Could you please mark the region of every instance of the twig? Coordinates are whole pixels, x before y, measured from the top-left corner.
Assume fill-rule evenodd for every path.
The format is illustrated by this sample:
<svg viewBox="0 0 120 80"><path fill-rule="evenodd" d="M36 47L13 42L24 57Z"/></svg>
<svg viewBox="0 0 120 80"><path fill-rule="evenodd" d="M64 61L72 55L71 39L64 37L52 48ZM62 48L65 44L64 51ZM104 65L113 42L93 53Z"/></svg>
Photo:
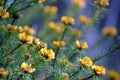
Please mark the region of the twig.
<svg viewBox="0 0 120 80"><path fill-rule="evenodd" d="M88 80L94 77L96 74L92 74L92 75L81 80Z"/></svg>
<svg viewBox="0 0 120 80"><path fill-rule="evenodd" d="M105 54L93 60L93 62L94 62L98 61L106 56L107 56L111 54L117 50L120 49L120 46L119 46L115 48L114 48Z"/></svg>
<svg viewBox="0 0 120 80"><path fill-rule="evenodd" d="M70 74L70 78L71 78L75 75L79 73L79 72L82 68L81 65L77 71L75 71L71 76Z"/></svg>
<svg viewBox="0 0 120 80"><path fill-rule="evenodd" d="M67 26L65 29L65 30L62 35L60 41L62 41L64 37L67 30ZM58 55L59 51L60 48L58 47L56 51L55 57L54 61L55 61Z"/></svg>
<svg viewBox="0 0 120 80"><path fill-rule="evenodd" d="M16 50L20 47L22 46L22 44L18 44L15 48L11 50L6 54L5 54L1 57L3 58L10 54Z"/></svg>

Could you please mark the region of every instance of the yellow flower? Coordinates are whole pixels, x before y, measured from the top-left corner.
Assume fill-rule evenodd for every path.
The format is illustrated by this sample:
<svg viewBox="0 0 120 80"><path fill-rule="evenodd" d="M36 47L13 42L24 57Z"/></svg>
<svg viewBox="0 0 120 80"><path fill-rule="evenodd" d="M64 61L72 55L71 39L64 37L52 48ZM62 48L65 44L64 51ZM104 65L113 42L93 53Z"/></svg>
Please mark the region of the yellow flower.
<svg viewBox="0 0 120 80"><path fill-rule="evenodd" d="M0 76L6 76L10 73L7 71L6 71L2 68L0 68Z"/></svg>
<svg viewBox="0 0 120 80"><path fill-rule="evenodd" d="M96 0L95 3L100 5L101 6L108 6L109 4L109 0Z"/></svg>
<svg viewBox="0 0 120 80"><path fill-rule="evenodd" d="M33 36L27 36L26 39L26 43L28 44L32 44L33 42Z"/></svg>
<svg viewBox="0 0 120 80"><path fill-rule="evenodd" d="M26 33L24 32L19 34L18 33L18 38L22 41L24 42L26 39Z"/></svg>
<svg viewBox="0 0 120 80"><path fill-rule="evenodd" d="M81 50L84 50L88 48L88 46L87 42L81 42L78 40L77 39L75 43L77 48Z"/></svg>
<svg viewBox="0 0 120 80"><path fill-rule="evenodd" d="M40 45L40 40L38 38L34 38L33 41L34 44L39 45Z"/></svg>
<svg viewBox="0 0 120 80"><path fill-rule="evenodd" d="M110 80L119 80L120 78L120 77L119 73L113 70L110 70L109 73Z"/></svg>
<svg viewBox="0 0 120 80"><path fill-rule="evenodd" d="M75 28L74 28L72 32L73 35L80 37L82 37L82 33L79 29Z"/></svg>
<svg viewBox="0 0 120 80"><path fill-rule="evenodd" d="M72 0L72 4L76 6L78 6L82 8L85 8L86 4L85 0Z"/></svg>
<svg viewBox="0 0 120 80"><path fill-rule="evenodd" d="M55 58L55 54L53 50L52 49L48 50L47 48L43 48L38 52L47 58L51 60Z"/></svg>
<svg viewBox="0 0 120 80"><path fill-rule="evenodd" d="M116 36L117 34L117 29L114 27L105 27L104 29L103 27L102 33L109 36Z"/></svg>
<svg viewBox="0 0 120 80"><path fill-rule="evenodd" d="M51 59L55 59L55 54L53 50L51 49L49 50L48 51L48 56L47 54L48 58L48 59L53 60Z"/></svg>
<svg viewBox="0 0 120 80"><path fill-rule="evenodd" d="M43 55L47 55L48 50L47 50L46 46L45 48L43 48L38 52Z"/></svg>
<svg viewBox="0 0 120 80"><path fill-rule="evenodd" d="M54 14L57 13L58 9L57 6L45 6L44 9L45 12L49 13L49 12Z"/></svg>
<svg viewBox="0 0 120 80"><path fill-rule="evenodd" d="M83 58L79 60L82 65L88 67L92 66L93 64L93 63L92 59L87 56L83 57Z"/></svg>
<svg viewBox="0 0 120 80"><path fill-rule="evenodd" d="M23 29L20 25L18 28L19 33L20 32L24 31L23 30Z"/></svg>
<svg viewBox="0 0 120 80"><path fill-rule="evenodd" d="M36 32L35 31L33 28L29 28L27 32L27 33L31 35L35 35Z"/></svg>
<svg viewBox="0 0 120 80"><path fill-rule="evenodd" d="M63 41L53 41L53 44L57 47L61 47L65 46L65 42Z"/></svg>
<svg viewBox="0 0 120 80"><path fill-rule="evenodd" d="M43 3L47 0L38 0L39 3Z"/></svg>
<svg viewBox="0 0 120 80"><path fill-rule="evenodd" d="M35 68L31 68L31 64L29 65L25 62L24 61L21 65L21 68L24 72L29 73L33 73L35 70Z"/></svg>
<svg viewBox="0 0 120 80"><path fill-rule="evenodd" d="M97 75L105 75L106 71L106 69L102 66L94 65L93 64L92 69Z"/></svg>
<svg viewBox="0 0 120 80"><path fill-rule="evenodd" d="M9 12L6 12L2 14L2 19L5 19L9 17Z"/></svg>
<svg viewBox="0 0 120 80"><path fill-rule="evenodd" d="M5 11L7 10L2 7L0 7L0 17L3 19L5 19L9 17L9 12Z"/></svg>
<svg viewBox="0 0 120 80"><path fill-rule="evenodd" d="M26 33L29 29L29 26L28 25L24 25L23 28L23 29Z"/></svg>
<svg viewBox="0 0 120 80"><path fill-rule="evenodd" d="M86 24L86 25L90 23L90 19L83 15L82 14L79 18L80 23L82 24Z"/></svg>
<svg viewBox="0 0 120 80"><path fill-rule="evenodd" d="M61 74L62 80L69 80L69 76L68 73L62 72Z"/></svg>
<svg viewBox="0 0 120 80"><path fill-rule="evenodd" d="M18 26L13 26L13 30L15 31L18 30Z"/></svg>
<svg viewBox="0 0 120 80"><path fill-rule="evenodd" d="M75 22L74 18L65 16L64 15L61 19L61 22L65 24L66 25L74 25L75 23Z"/></svg>
<svg viewBox="0 0 120 80"><path fill-rule="evenodd" d="M50 10L51 8L50 12L51 10L51 13L57 13L58 9L57 6L51 6Z"/></svg>
<svg viewBox="0 0 120 80"><path fill-rule="evenodd" d="M59 33L59 32L63 32L64 30L64 28L60 26L59 25L54 23L55 22L49 22L48 27L49 25L49 28Z"/></svg>

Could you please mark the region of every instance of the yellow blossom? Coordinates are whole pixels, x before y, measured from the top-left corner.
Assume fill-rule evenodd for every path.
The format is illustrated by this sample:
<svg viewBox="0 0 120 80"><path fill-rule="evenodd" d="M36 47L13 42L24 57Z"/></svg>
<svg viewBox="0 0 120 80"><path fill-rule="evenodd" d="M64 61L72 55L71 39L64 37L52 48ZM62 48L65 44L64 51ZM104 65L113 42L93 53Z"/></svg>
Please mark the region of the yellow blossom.
<svg viewBox="0 0 120 80"><path fill-rule="evenodd" d="M61 19L61 22L65 24L66 25L74 25L75 23L75 22L74 18L65 16L64 15Z"/></svg>
<svg viewBox="0 0 120 80"><path fill-rule="evenodd" d="M110 70L109 73L110 80L119 80L120 78L120 77L119 73L113 70Z"/></svg>
<svg viewBox="0 0 120 80"><path fill-rule="evenodd" d="M35 31L33 28L29 28L27 32L27 33L31 35L35 35L36 32Z"/></svg>
<svg viewBox="0 0 120 80"><path fill-rule="evenodd" d="M28 25L24 25L26 26L23 26L23 29L26 33L29 29L29 26Z"/></svg>
<svg viewBox="0 0 120 80"><path fill-rule="evenodd" d="M18 26L13 26L13 30L16 31L18 28Z"/></svg>
<svg viewBox="0 0 120 80"><path fill-rule="evenodd" d="M47 0L38 0L39 3L43 3Z"/></svg>
<svg viewBox="0 0 120 80"><path fill-rule="evenodd" d="M103 27L102 33L109 36L116 36L117 34L117 29L114 27L105 27L104 29Z"/></svg>
<svg viewBox="0 0 120 80"><path fill-rule="evenodd" d="M81 50L84 50L88 48L88 46L87 42L81 42L78 40L77 39L75 43L77 48Z"/></svg>
<svg viewBox="0 0 120 80"><path fill-rule="evenodd" d="M96 0L95 3L100 5L101 6L108 6L109 4L109 0Z"/></svg>
<svg viewBox="0 0 120 80"><path fill-rule="evenodd" d="M102 66L94 65L93 64L92 69L97 75L105 75L106 71L106 69Z"/></svg>
<svg viewBox="0 0 120 80"><path fill-rule="evenodd" d="M55 58L55 54L53 50L52 49L48 50L47 48L43 48L38 52L47 58L51 60Z"/></svg>
<svg viewBox="0 0 120 80"><path fill-rule="evenodd" d="M34 44L39 45L40 44L40 40L38 38L34 38L33 41Z"/></svg>
<svg viewBox="0 0 120 80"><path fill-rule="evenodd" d="M9 17L9 12L6 12L2 14L2 18L5 19Z"/></svg>
<svg viewBox="0 0 120 80"><path fill-rule="evenodd" d="M27 36L26 39L26 43L28 44L32 44L33 42L33 36Z"/></svg>
<svg viewBox="0 0 120 80"><path fill-rule="evenodd" d="M49 13L49 12L54 14L57 13L58 9L57 6L45 6L44 9L45 12Z"/></svg>
<svg viewBox="0 0 120 80"><path fill-rule="evenodd" d="M6 76L10 73L7 71L6 71L2 68L0 68L0 76Z"/></svg>
<svg viewBox="0 0 120 80"><path fill-rule="evenodd" d="M56 32L61 33L59 32L64 32L64 28L57 24L53 22L49 22L49 25L48 23L49 28Z"/></svg>
<svg viewBox="0 0 120 80"><path fill-rule="evenodd" d="M69 76L68 73L62 72L61 74L62 80L69 80Z"/></svg>
<svg viewBox="0 0 120 80"><path fill-rule="evenodd" d="M20 32L24 31L23 30L23 29L20 25L18 28L19 33Z"/></svg>
<svg viewBox="0 0 120 80"><path fill-rule="evenodd" d="M62 58L64 59L61 59L61 64L64 66L69 65L72 69L73 65L73 64L66 59Z"/></svg>
<svg viewBox="0 0 120 80"><path fill-rule="evenodd" d="M93 64L93 63L92 59L87 56L83 57L83 58L79 60L82 65L88 67L92 66Z"/></svg>
<svg viewBox="0 0 120 80"><path fill-rule="evenodd" d="M72 0L72 4L76 6L78 6L82 8L85 8L86 4L85 0Z"/></svg>
<svg viewBox="0 0 120 80"><path fill-rule="evenodd" d="M7 10L2 7L0 7L0 17L3 19L5 19L9 17L9 12L5 11Z"/></svg>
<svg viewBox="0 0 120 80"><path fill-rule="evenodd" d="M35 72L35 68L32 68L30 63L30 65L29 65L25 62L24 61L21 65L21 69L25 72L27 73L31 73Z"/></svg>
<svg viewBox="0 0 120 80"><path fill-rule="evenodd" d="M48 50L47 50L46 46L45 48L43 48L38 52L43 55L47 55Z"/></svg>
<svg viewBox="0 0 120 80"><path fill-rule="evenodd" d="M18 33L18 38L22 41L24 42L26 39L26 33L24 32L19 34Z"/></svg>
<svg viewBox="0 0 120 80"><path fill-rule="evenodd" d="M82 37L82 33L79 29L75 28L74 28L72 32L73 35L80 37Z"/></svg>
<svg viewBox="0 0 120 80"><path fill-rule="evenodd" d="M65 46L65 42L63 41L53 41L53 44L57 47L61 47Z"/></svg>
<svg viewBox="0 0 120 80"><path fill-rule="evenodd" d="M79 18L80 23L82 24L86 24L86 25L90 23L90 19L83 15L82 14Z"/></svg>
<svg viewBox="0 0 120 80"><path fill-rule="evenodd" d="M48 56L47 54L48 58L48 59L53 60L51 59L55 59L55 54L53 50L51 49L49 50L48 51Z"/></svg>

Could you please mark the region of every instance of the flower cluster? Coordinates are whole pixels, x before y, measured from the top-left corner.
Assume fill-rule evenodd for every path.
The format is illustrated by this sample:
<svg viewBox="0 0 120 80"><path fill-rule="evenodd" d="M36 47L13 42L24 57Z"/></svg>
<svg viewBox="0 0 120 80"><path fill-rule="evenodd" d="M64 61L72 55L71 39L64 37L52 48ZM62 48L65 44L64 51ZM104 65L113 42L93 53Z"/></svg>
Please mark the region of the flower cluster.
<svg viewBox="0 0 120 80"><path fill-rule="evenodd" d="M53 41L53 44L57 47L61 47L65 46L65 42L63 41Z"/></svg>
<svg viewBox="0 0 120 80"><path fill-rule="evenodd" d="M92 59L86 56L84 57L83 58L79 60L82 65L86 67L91 67L93 71L94 71L96 75L105 75L106 71L106 70L103 66L99 66L94 64L93 63Z"/></svg>
<svg viewBox="0 0 120 80"><path fill-rule="evenodd" d="M81 8L85 8L86 4L85 0L72 0L73 5L78 6Z"/></svg>
<svg viewBox="0 0 120 80"><path fill-rule="evenodd" d="M76 28L73 28L72 33L74 35L80 37L82 37L82 32Z"/></svg>
<svg viewBox="0 0 120 80"><path fill-rule="evenodd" d="M75 43L77 48L81 50L84 50L88 48L88 46L87 42L81 42L78 40L77 39Z"/></svg>
<svg viewBox="0 0 120 80"><path fill-rule="evenodd" d="M110 80L119 80L120 78L120 77L119 73L113 70L110 70L109 73Z"/></svg>
<svg viewBox="0 0 120 80"><path fill-rule="evenodd" d="M65 24L66 25L74 25L75 23L75 22L74 18L65 16L64 15L61 19L61 22Z"/></svg>
<svg viewBox="0 0 120 80"><path fill-rule="evenodd" d="M24 32L23 32L19 34L18 35L19 40L23 42L24 43L30 44L30 45L34 43L34 44L39 45L40 43L39 39L38 38L34 38L33 36L28 35Z"/></svg>
<svg viewBox="0 0 120 80"><path fill-rule="evenodd" d="M64 27L61 26L53 22L49 22L49 24L48 25L50 29L56 32L61 33L59 32L64 32Z"/></svg>
<svg viewBox="0 0 120 80"><path fill-rule="evenodd" d="M23 28L20 26L18 26L14 25L16 26L9 24L7 26L8 31L9 30L21 32L23 31Z"/></svg>
<svg viewBox="0 0 120 80"><path fill-rule="evenodd" d="M90 19L87 17L83 15L82 14L79 18L79 20L81 24L85 24L86 25L90 23Z"/></svg>
<svg viewBox="0 0 120 80"><path fill-rule="evenodd" d="M7 10L2 7L0 7L0 17L3 19L5 19L9 17L9 12L5 11Z"/></svg>
<svg viewBox="0 0 120 80"><path fill-rule="evenodd" d="M104 29L103 27L102 33L109 36L116 36L117 34L117 29L114 27L105 27Z"/></svg>
<svg viewBox="0 0 120 80"><path fill-rule="evenodd" d="M45 6L44 8L44 12L51 13L55 14L55 12L56 14L58 10L57 6Z"/></svg>
<svg viewBox="0 0 120 80"><path fill-rule="evenodd" d="M109 0L96 0L95 3L100 5L101 6L108 6L109 4Z"/></svg>
<svg viewBox="0 0 120 80"><path fill-rule="evenodd" d="M21 65L21 69L25 72L27 73L31 73L35 72L35 68L32 68L30 63L30 65L25 62L24 61Z"/></svg>
<svg viewBox="0 0 120 80"><path fill-rule="evenodd" d="M52 49L48 50L45 46L45 48L43 48L38 52L47 58L51 60L54 59L55 59L55 54L53 50Z"/></svg>
<svg viewBox="0 0 120 80"><path fill-rule="evenodd" d="M47 0L38 0L39 3L43 3Z"/></svg>
<svg viewBox="0 0 120 80"><path fill-rule="evenodd" d="M7 71L6 71L2 68L0 68L0 76L6 76L10 73Z"/></svg>
<svg viewBox="0 0 120 80"><path fill-rule="evenodd" d="M97 75L105 75L106 71L106 69L102 66L94 65L93 64L92 69Z"/></svg>
<svg viewBox="0 0 120 80"><path fill-rule="evenodd" d="M23 31L30 35L35 35L35 31L32 27L31 29L28 25L24 25L26 26L23 26Z"/></svg>
<svg viewBox="0 0 120 80"><path fill-rule="evenodd" d="M93 65L93 61L91 60L92 59L86 56L85 57L79 60L82 65L86 67L89 67Z"/></svg>

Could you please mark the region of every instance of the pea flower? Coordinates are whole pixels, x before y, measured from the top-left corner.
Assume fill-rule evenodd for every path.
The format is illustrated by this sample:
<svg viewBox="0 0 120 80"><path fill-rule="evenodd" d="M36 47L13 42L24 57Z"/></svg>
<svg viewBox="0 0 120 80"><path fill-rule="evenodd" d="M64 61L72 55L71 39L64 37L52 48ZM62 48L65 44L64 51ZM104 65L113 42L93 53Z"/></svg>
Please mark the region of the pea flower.
<svg viewBox="0 0 120 80"><path fill-rule="evenodd" d="M30 65L29 65L25 62L24 61L21 65L21 69L25 72L27 73L31 73L35 72L35 68L32 68L30 63Z"/></svg>
<svg viewBox="0 0 120 80"><path fill-rule="evenodd" d="M93 63L92 59L87 56L83 57L83 58L79 60L82 65L86 67L89 67L93 65Z"/></svg>

